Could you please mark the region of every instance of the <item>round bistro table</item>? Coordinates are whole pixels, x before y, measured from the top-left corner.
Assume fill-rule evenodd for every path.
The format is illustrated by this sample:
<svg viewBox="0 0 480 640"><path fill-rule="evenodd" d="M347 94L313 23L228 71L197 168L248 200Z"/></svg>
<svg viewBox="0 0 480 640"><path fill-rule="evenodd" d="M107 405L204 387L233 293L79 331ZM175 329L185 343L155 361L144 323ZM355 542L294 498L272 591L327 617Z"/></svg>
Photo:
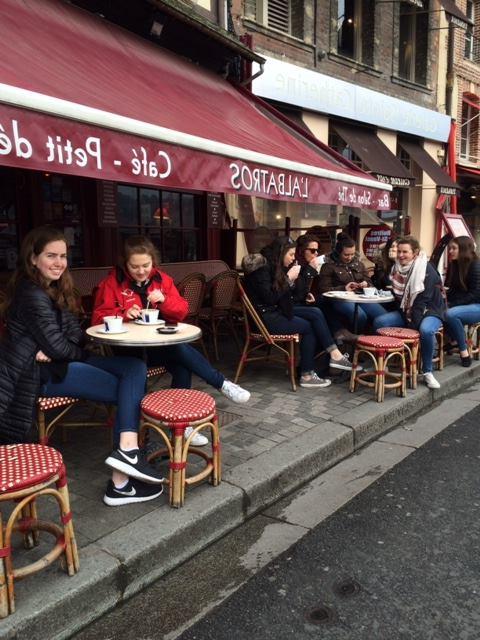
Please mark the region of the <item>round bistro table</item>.
<svg viewBox="0 0 480 640"><path fill-rule="evenodd" d="M372 296L368 296L347 291L331 291L323 293L323 296L327 299L333 299L345 302L354 303L353 333L358 334L358 304L371 304L375 303L382 304L392 302L394 298L393 294L381 296L377 295Z"/></svg>
<svg viewBox="0 0 480 640"><path fill-rule="evenodd" d="M138 324L132 321L123 324L124 331L116 333L104 332L104 324L97 325L90 327L86 330L87 335L96 342L107 345L131 347L158 347L176 344L192 342L198 339L203 334L199 327L185 323L177 323L178 331L170 334L157 333L157 329L163 325L151 325Z"/></svg>

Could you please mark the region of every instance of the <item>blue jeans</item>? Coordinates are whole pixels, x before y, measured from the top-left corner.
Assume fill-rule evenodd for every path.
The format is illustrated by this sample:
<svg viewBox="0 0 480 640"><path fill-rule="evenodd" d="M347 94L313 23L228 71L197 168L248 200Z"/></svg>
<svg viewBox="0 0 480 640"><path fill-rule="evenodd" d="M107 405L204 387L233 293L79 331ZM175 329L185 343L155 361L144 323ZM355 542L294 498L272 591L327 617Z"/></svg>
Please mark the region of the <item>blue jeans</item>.
<svg viewBox="0 0 480 640"><path fill-rule="evenodd" d="M452 339L456 341L461 351L467 350L467 346L464 328L464 325L480 322L480 304L469 304L456 306L447 310L445 320L445 325L448 333Z"/></svg>
<svg viewBox="0 0 480 640"><path fill-rule="evenodd" d="M287 318L278 312L267 312L262 315L263 322L271 334L290 334L297 333L301 336L299 348L300 352L300 369L301 373L309 372L314 370L314 358L316 351L316 338L311 325L308 321L295 315L291 320Z"/></svg>
<svg viewBox="0 0 480 640"><path fill-rule="evenodd" d="M118 446L121 432L138 432L140 415L140 404L145 394L146 380L146 366L144 362L136 358L114 356L110 357L92 356L85 362L70 362L64 379L59 382L48 381L43 387L41 394L48 397L59 396L66 396L117 405L117 409L114 428L114 444Z"/></svg>
<svg viewBox="0 0 480 640"><path fill-rule="evenodd" d="M361 333L364 329L368 320L373 320L379 316L385 314L386 310L380 303L364 304L359 303L358 306L358 319L356 329ZM355 303L333 299L329 300L335 313L344 317L349 321L350 329L354 329L354 319Z"/></svg>
<svg viewBox="0 0 480 640"><path fill-rule="evenodd" d="M206 358L196 349L188 344L179 344L162 347L152 348L147 349L147 362L149 366L164 366L172 376L171 388L178 388L187 389L191 388L191 383L192 373L201 378L216 389L221 389L224 382L225 378L219 371L212 367Z"/></svg>
<svg viewBox="0 0 480 640"><path fill-rule="evenodd" d="M325 317L322 311L318 307L314 306L295 305L294 310L295 316L302 318L308 321L311 325L316 338L317 343L322 349L331 350L337 347L331 333Z"/></svg>
<svg viewBox="0 0 480 640"><path fill-rule="evenodd" d="M435 316L426 316L423 319L418 330L420 334L420 346L422 358L423 373L432 372L432 362L435 345L435 334L442 325L442 320ZM402 315L399 311L393 311L377 317L372 324L375 330L386 327L406 327L406 323Z"/></svg>

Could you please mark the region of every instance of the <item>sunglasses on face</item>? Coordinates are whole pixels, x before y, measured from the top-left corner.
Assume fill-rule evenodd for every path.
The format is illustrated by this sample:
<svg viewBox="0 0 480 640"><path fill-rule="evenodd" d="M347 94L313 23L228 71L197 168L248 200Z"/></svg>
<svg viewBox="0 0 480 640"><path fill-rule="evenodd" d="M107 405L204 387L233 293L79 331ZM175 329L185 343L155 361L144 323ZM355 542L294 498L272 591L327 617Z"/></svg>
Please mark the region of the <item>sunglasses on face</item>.
<svg viewBox="0 0 480 640"><path fill-rule="evenodd" d="M308 247L305 249L313 253L317 253L317 254L319 253L319 249L317 248L310 248Z"/></svg>

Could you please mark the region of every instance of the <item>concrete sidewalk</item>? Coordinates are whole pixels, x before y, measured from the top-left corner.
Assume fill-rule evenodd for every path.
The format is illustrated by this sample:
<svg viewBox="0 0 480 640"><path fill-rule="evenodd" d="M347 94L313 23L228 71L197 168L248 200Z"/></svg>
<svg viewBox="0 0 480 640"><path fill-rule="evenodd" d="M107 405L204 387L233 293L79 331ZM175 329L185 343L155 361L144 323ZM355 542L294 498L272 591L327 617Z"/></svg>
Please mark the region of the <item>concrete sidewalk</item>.
<svg viewBox="0 0 480 640"><path fill-rule="evenodd" d="M54 640L68 637L115 605L166 573L247 519L401 422L429 408L437 401L465 389L480 378L480 361L467 370L458 366L458 356L450 356L445 370L436 374L442 386L438 391L428 390L422 383L403 400L388 392L384 403L376 404L370 391L348 392L348 384L340 378L330 388L319 390L302 389L292 392L287 378L279 366L249 368L241 383L253 393L248 405L234 405L214 391L222 422L223 483L215 489L206 483L187 492L185 507L179 510L170 509L165 496L149 503L115 508L105 507L101 500L109 475L103 461L109 451L109 435L106 430L85 428L69 432L66 444L57 439L53 444L62 451L66 462L81 566L79 574L69 579L57 564L16 584L16 613L0 621L0 639ZM47 544L42 542L39 549L27 552L17 549L14 557L27 561ZM39 513L50 513L50 506L45 502ZM199 383L195 387L213 391Z"/></svg>

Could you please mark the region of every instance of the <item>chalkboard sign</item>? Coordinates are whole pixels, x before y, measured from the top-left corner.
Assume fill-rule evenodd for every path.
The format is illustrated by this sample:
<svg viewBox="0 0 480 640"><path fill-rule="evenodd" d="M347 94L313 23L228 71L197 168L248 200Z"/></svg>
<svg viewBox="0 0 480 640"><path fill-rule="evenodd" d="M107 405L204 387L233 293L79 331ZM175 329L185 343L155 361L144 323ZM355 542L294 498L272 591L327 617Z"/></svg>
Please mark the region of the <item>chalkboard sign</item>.
<svg viewBox="0 0 480 640"><path fill-rule="evenodd" d="M223 228L223 224L225 213L225 203L222 193L207 193L207 214L208 228Z"/></svg>

